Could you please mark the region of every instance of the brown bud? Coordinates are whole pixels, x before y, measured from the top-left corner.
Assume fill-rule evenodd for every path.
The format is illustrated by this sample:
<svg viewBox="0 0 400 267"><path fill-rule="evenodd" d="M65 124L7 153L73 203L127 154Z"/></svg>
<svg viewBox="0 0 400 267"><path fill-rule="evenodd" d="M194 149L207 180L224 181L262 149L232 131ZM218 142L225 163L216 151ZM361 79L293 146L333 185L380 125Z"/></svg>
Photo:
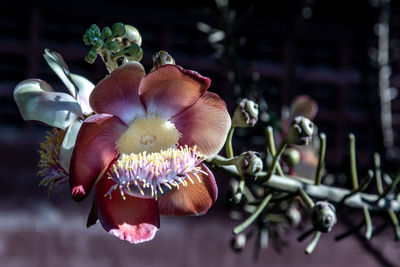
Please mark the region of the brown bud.
<svg viewBox="0 0 400 267"><path fill-rule="evenodd" d="M152 57L153 59L153 67L151 71L152 71L164 65L170 64L175 65L175 61L171 55L167 52L163 50L160 51L155 53L154 53Z"/></svg>
<svg viewBox="0 0 400 267"><path fill-rule="evenodd" d="M232 126L235 127L254 127L258 119L259 110L258 109L258 104L257 104L251 100L245 99L243 99L238 105L236 109L235 110L232 120Z"/></svg>
<svg viewBox="0 0 400 267"><path fill-rule="evenodd" d="M255 180L258 173L262 171L263 167L263 162L260 157L260 153L252 151L248 151L241 154L236 158L235 163L236 167L238 171L243 177L253 179Z"/></svg>
<svg viewBox="0 0 400 267"><path fill-rule="evenodd" d="M318 203L317 201L311 211L310 218L311 216L311 221L315 229L320 231L323 232L330 232L337 221L336 213L336 209L335 208L331 203L324 201L319 201Z"/></svg>
<svg viewBox="0 0 400 267"><path fill-rule="evenodd" d="M286 140L289 144L300 145L307 145L311 142L313 133L314 131L314 126L312 122L308 119L302 116L299 116L294 118L292 122L290 123L288 131L286 136Z"/></svg>

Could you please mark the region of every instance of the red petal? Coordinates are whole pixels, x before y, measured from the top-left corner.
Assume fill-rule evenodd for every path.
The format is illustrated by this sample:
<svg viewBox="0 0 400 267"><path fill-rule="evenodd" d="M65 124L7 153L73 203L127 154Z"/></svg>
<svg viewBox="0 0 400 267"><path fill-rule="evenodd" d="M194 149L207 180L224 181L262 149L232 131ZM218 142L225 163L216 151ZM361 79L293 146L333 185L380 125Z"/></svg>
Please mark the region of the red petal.
<svg viewBox="0 0 400 267"><path fill-rule="evenodd" d="M101 173L117 155L117 151L115 149L115 142L128 127L118 118L114 116L106 114L97 114L86 119L83 123L78 134L74 150L72 155L70 169L70 182L73 198L78 201L79 201L85 198L96 180Z"/></svg>
<svg viewBox="0 0 400 267"><path fill-rule="evenodd" d="M105 196L111 187L115 185L113 181L104 176L98 183L95 188L95 199L97 207L98 216L101 223L105 230L123 240L125 240L135 244L147 241L153 239L157 230L159 227L159 216L157 202L153 199L136 198L125 194L126 199L124 200L121 196L119 189L115 190L111 193L111 200L109 195Z"/></svg>
<svg viewBox="0 0 400 267"><path fill-rule="evenodd" d="M194 105L175 117L171 119L182 136L179 140L179 144L192 147L197 144L199 151L207 156L217 154L223 146L229 129L231 125L231 120L226 108L225 102L217 95L213 93L206 92Z"/></svg>
<svg viewBox="0 0 400 267"><path fill-rule="evenodd" d="M120 118L127 124L129 124L137 114L142 116L144 113L144 108L138 96L138 90L140 81L145 74L143 67L140 63L134 62L132 61L123 65L115 70L108 76L98 83L94 89L90 97L90 106L98 113L105 113L114 115Z"/></svg>
<svg viewBox="0 0 400 267"><path fill-rule="evenodd" d="M218 189L213 175L209 169L203 164L200 164L203 171L207 172L208 175L198 174L201 180L201 184L196 178L192 176L193 184L188 181L188 185L186 187L180 186L180 188L171 191L163 195L158 198L158 204L161 215L183 216L188 215L200 215L206 213L217 198Z"/></svg>
<svg viewBox="0 0 400 267"><path fill-rule="evenodd" d="M140 98L145 106L148 113L156 113L166 118L174 116L195 103L198 99L208 88L210 84L210 79L202 76L196 72L182 69L181 67L174 65L165 65L150 73L141 81L139 90Z"/></svg>

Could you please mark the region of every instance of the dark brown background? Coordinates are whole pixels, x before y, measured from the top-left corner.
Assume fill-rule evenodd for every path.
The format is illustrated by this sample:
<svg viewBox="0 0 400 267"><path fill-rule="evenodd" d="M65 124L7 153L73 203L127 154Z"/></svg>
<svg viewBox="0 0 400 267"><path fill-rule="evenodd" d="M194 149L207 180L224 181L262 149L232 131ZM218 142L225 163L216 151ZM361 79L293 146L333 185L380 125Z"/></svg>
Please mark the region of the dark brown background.
<svg viewBox="0 0 400 267"><path fill-rule="evenodd" d="M383 152L379 123L379 109L377 93L377 71L370 56L373 47L377 47L377 36L373 33L379 11L367 1L355 1L269 1L265 3L232 3L233 8L242 22L234 31L234 40L246 40L243 46L237 48L237 61L242 73L242 92L236 95L232 84L227 77L228 63L224 59L216 60L205 35L196 28L197 22L202 21L216 28L221 27L220 15L213 1L203 1L199 4L183 4L177 1L145 1L138 3L131 1L85 3L79 2L49 3L43 7L15 6L9 3L0 6L0 266L229 266L396 266L400 266L400 244L393 241L391 227L367 244L356 235L337 243L333 240L334 236L346 230L353 221L343 219L330 235L324 235L312 256L304 256L305 243L298 243L296 239L300 232L293 230L287 233L287 245L280 255L270 247L262 252L258 262L252 262L253 240L240 255L229 249L232 228L238 223L229 219L228 212L222 209L224 193L228 179L220 174L216 175L220 190L219 200L207 215L200 217L178 218L162 218L161 228L154 241L139 245L131 245L108 235L99 224L87 230L85 224L90 201L77 204L70 199L67 187L62 200L56 192L47 197L47 191L37 185L39 178L35 175L38 145L48 128L24 122L21 118L12 97L13 88L20 81L27 78L42 78L59 90L66 90L42 58L44 47L62 53L72 72L83 75L95 82L104 77L106 71L101 61L89 66L83 59L88 50L81 41L83 32L90 24L96 23L101 27L120 21L137 26L143 36L144 64L148 71L151 67L151 53L164 49L173 55L178 64L210 77L213 81L210 90L219 93L227 102L229 110L233 111L237 98L256 88L267 102L270 111L280 114L281 108L299 94L309 94L319 102L320 110L315 121L319 128L328 134L328 170L347 172L347 133L356 133L360 172L370 167L373 151ZM399 86L400 10L395 2L392 6L391 29L392 86ZM253 138L249 139L249 132L239 132L234 144L237 152L259 145L262 134L262 125L251 133ZM398 146L399 104L396 98L393 103L395 138ZM306 20L302 14L305 8L312 8L312 17ZM398 165L396 160L385 164L391 171ZM352 224L362 219L356 216Z"/></svg>

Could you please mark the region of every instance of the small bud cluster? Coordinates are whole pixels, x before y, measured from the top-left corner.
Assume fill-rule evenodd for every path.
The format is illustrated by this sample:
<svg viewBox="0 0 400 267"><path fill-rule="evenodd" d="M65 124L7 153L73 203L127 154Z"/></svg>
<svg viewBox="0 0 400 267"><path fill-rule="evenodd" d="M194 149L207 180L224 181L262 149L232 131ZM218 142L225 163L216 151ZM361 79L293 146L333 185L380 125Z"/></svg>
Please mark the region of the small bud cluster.
<svg viewBox="0 0 400 267"><path fill-rule="evenodd" d="M140 48L142 40L138 31L135 27L121 23L116 23L111 27L105 27L101 30L96 24L93 24L88 28L83 36L83 40L85 44L92 47L84 59L89 63L94 63L98 55L100 55L110 72L118 66L117 61L121 59L128 61L140 61L143 55L143 51L141 47Z"/></svg>

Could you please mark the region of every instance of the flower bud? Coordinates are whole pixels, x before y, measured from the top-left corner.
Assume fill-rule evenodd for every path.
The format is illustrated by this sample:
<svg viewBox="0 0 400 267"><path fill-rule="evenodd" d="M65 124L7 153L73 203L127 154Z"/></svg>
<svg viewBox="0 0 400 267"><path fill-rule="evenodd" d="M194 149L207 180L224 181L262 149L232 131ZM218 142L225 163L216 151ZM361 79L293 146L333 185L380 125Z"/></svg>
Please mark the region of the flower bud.
<svg viewBox="0 0 400 267"><path fill-rule="evenodd" d="M142 42L142 38L138 30L133 26L125 24L124 26L125 26L123 35L121 35L117 36L114 40L118 42L122 47L122 48L131 46L133 44L137 44L135 45L141 46Z"/></svg>
<svg viewBox="0 0 400 267"><path fill-rule="evenodd" d="M231 246L234 251L239 252L243 250L246 244L247 238L245 234L240 234L236 236L231 240Z"/></svg>
<svg viewBox="0 0 400 267"><path fill-rule="evenodd" d="M258 108L258 104L257 104L251 100L245 99L243 99L238 105L234 113L232 121L232 127L254 127L257 121L259 112Z"/></svg>
<svg viewBox="0 0 400 267"><path fill-rule="evenodd" d="M263 167L263 162L260 157L260 153L252 151L248 151L239 155L235 161L235 164L238 171L243 177L248 178L255 180L258 173L262 171Z"/></svg>
<svg viewBox="0 0 400 267"><path fill-rule="evenodd" d="M297 149L293 148L286 148L283 153L283 158L285 161L289 166L289 167L293 167L297 165L300 161L301 156L299 151Z"/></svg>
<svg viewBox="0 0 400 267"><path fill-rule="evenodd" d="M175 65L175 61L171 55L167 52L163 50L160 51L155 53L154 53L152 57L153 59L153 66L152 71L164 65L170 64Z"/></svg>
<svg viewBox="0 0 400 267"><path fill-rule="evenodd" d="M302 116L299 116L294 118L292 122L290 123L288 131L286 136L286 140L289 144L300 145L307 145L311 142L314 129L313 123L308 119Z"/></svg>
<svg viewBox="0 0 400 267"><path fill-rule="evenodd" d="M286 211L286 218L287 218L289 222L292 227L298 227L301 221L302 217L298 207L295 205L290 205Z"/></svg>
<svg viewBox="0 0 400 267"><path fill-rule="evenodd" d="M311 221L315 229L322 232L330 232L337 221L336 213L336 209L335 208L331 203L324 201L319 201L318 203L317 201L311 211L310 218L311 216Z"/></svg>

